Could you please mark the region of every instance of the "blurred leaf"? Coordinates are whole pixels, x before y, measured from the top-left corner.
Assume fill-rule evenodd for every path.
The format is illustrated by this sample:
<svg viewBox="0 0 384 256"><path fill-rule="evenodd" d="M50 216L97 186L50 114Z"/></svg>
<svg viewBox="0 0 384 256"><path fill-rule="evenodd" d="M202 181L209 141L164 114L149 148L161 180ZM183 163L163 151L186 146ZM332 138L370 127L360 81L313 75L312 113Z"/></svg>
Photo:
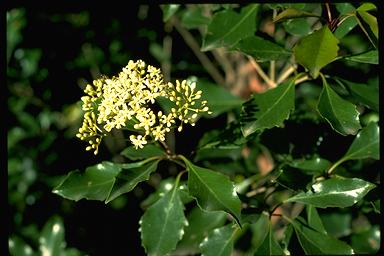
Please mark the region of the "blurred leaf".
<svg viewBox="0 0 384 256"><path fill-rule="evenodd" d="M124 149L120 154L124 156L131 160L139 160L152 157L161 157L165 156L165 152L158 146L154 144L149 144L144 146L144 148L135 149L135 147L133 146L128 147Z"/></svg>
<svg viewBox="0 0 384 256"><path fill-rule="evenodd" d="M149 51L151 54L151 55L155 57L157 61L161 63L161 62L168 61L170 56L165 53L163 48L162 45L159 44L155 42L151 42L149 47Z"/></svg>
<svg viewBox="0 0 384 256"><path fill-rule="evenodd" d="M267 213L263 212L255 223L251 224L250 227L252 232L251 247L251 253L253 256L256 251L257 251L264 241L268 233L270 224L269 221L269 217Z"/></svg>
<svg viewBox="0 0 384 256"><path fill-rule="evenodd" d="M234 240L236 233L238 230L237 226L235 226L231 223L223 227L217 228L209 232L207 237L203 241L200 245L200 250L201 248L202 255L211 256L228 256L232 255L234 244Z"/></svg>
<svg viewBox="0 0 384 256"><path fill-rule="evenodd" d="M312 189L306 193L302 192L286 200L285 202L299 202L305 204L309 204L319 208L336 207L347 207L351 206L363 198L369 191L375 187L375 185L369 182L356 178L343 178L338 176L325 180L324 180L312 185Z"/></svg>
<svg viewBox="0 0 384 256"><path fill-rule="evenodd" d="M63 251L65 247L64 234L64 228L62 220L58 217L52 217L44 226L41 235L39 239L40 244L39 248L42 255L62 255Z"/></svg>
<svg viewBox="0 0 384 256"><path fill-rule="evenodd" d="M227 176L211 170L193 165L189 160L182 156L181 157L187 166L188 176L188 186L190 195L196 198L198 204L203 210L212 211L224 211L230 213L235 218L238 223L240 223L240 218L241 202L237 195L236 190L234 185Z"/></svg>
<svg viewBox="0 0 384 256"><path fill-rule="evenodd" d="M317 78L321 69L322 68L333 61L334 61L337 56L339 47L338 46L339 41L332 33L327 26L323 26L322 28L303 38L294 46L293 50L296 61L303 66L308 69L310 73L313 78Z"/></svg>
<svg viewBox="0 0 384 256"><path fill-rule="evenodd" d="M347 87L353 97L354 97L358 100L363 104L367 106L377 112L379 112L379 86L378 82L373 82L372 84L366 83L357 83L338 78L333 78L338 82L342 84Z"/></svg>
<svg viewBox="0 0 384 256"><path fill-rule="evenodd" d="M7 62L8 64L12 56L12 54L15 48L21 41L23 37L21 31L25 26L26 24L25 13L25 9L21 8L17 8L19 9L12 9L8 11L7 10L6 17L6 35L7 57Z"/></svg>
<svg viewBox="0 0 384 256"><path fill-rule="evenodd" d="M283 9L291 8L300 9L305 9L307 4L305 3L277 3L275 4L269 3L265 5L272 9L282 8Z"/></svg>
<svg viewBox="0 0 384 256"><path fill-rule="evenodd" d="M351 245L356 253L359 254L364 254L377 255L378 252L380 248L381 239L380 241L381 234L379 226L375 225L370 229L361 233L351 235Z"/></svg>
<svg viewBox="0 0 384 256"><path fill-rule="evenodd" d="M344 57L344 59L361 63L375 64L379 64L379 61L378 50L371 50L366 52L350 56L348 56Z"/></svg>
<svg viewBox="0 0 384 256"><path fill-rule="evenodd" d="M248 36L253 35L256 30L256 15L258 11L260 4L252 4L248 6L243 8L242 8L240 13L236 13L235 11L229 9L225 10L215 13L211 22L208 26L207 32L203 40L201 50L206 51L216 48L223 47L229 47L233 45L243 38Z"/></svg>
<svg viewBox="0 0 384 256"><path fill-rule="evenodd" d="M294 101L295 95L294 80L284 83L275 88L269 90L261 94L254 94L252 98L243 104L242 115L240 120L242 132L245 138L254 132L282 125L283 121L288 118L290 114L294 109Z"/></svg>
<svg viewBox="0 0 384 256"><path fill-rule="evenodd" d="M156 171L159 160L155 160L147 163L141 167L129 169L126 169L118 174L112 188L105 201L105 203L108 203L116 198L121 195L125 193L129 192L135 188L137 184L143 181L148 180L151 173Z"/></svg>
<svg viewBox="0 0 384 256"><path fill-rule="evenodd" d="M77 201L84 198L90 200L97 200L109 202L114 198L133 189L139 182L149 179L149 174L155 170L158 162L157 158L149 158L142 161L126 164L117 164L105 161L93 166L87 167L84 173L79 172L78 170L70 172L67 176L52 192L55 193L65 198ZM121 169L128 169L128 171L121 173Z"/></svg>
<svg viewBox="0 0 384 256"><path fill-rule="evenodd" d="M188 223L184 215L183 205L178 193L178 189L175 187L167 193L155 203L146 210L140 221L142 246L143 245L148 255L165 255L175 249L177 243L182 237L184 233L184 226L189 224Z"/></svg>
<svg viewBox="0 0 384 256"><path fill-rule="evenodd" d="M198 28L204 25L208 25L210 21L210 18L207 17L202 14L202 9L198 8L193 8L195 9L187 9L183 14L181 20L184 26L188 29L193 29Z"/></svg>
<svg viewBox="0 0 384 256"><path fill-rule="evenodd" d="M317 108L322 117L326 119L328 123L332 126L332 128L341 134L344 135L356 134L361 127L359 120L359 113L357 110L355 105L343 99L329 86L323 77L323 89L319 98Z"/></svg>
<svg viewBox="0 0 384 256"><path fill-rule="evenodd" d="M322 223L323 221L326 231L327 229L328 234L336 238L337 238L350 235L351 231L351 225L352 217L351 213L340 213L335 212L331 213L325 213L321 215Z"/></svg>
<svg viewBox="0 0 384 256"><path fill-rule="evenodd" d="M215 117L230 110L241 106L242 100L238 97L232 94L226 89L223 86L214 84L202 79L199 79L196 81L199 86L199 89L202 90L204 99L206 99L209 110L213 112L211 115L206 114L205 117Z"/></svg>
<svg viewBox="0 0 384 256"><path fill-rule="evenodd" d="M323 224L323 223L315 207L311 205L306 205L306 210L308 223L309 227L310 227L321 233L326 234L327 234L327 232L324 227Z"/></svg>
<svg viewBox="0 0 384 256"><path fill-rule="evenodd" d="M309 24L307 19L300 18L298 19L293 19L283 22L284 29L289 33L292 35L302 37L307 35L311 33L312 31L311 25Z"/></svg>
<svg viewBox="0 0 384 256"><path fill-rule="evenodd" d="M264 239L264 240L254 255L282 255L284 254L282 249L274 237L271 222L270 224L270 220L268 220L268 229L267 234Z"/></svg>
<svg viewBox="0 0 384 256"><path fill-rule="evenodd" d="M234 50L240 51L246 54L250 55L258 62L262 62L280 59L287 58L291 56L291 52L285 49L277 44L257 36L253 35L242 39L235 44L232 48Z"/></svg>
<svg viewBox="0 0 384 256"><path fill-rule="evenodd" d="M343 157L343 161L355 159L360 159L369 158L380 159L379 152L379 128L376 123L371 122L359 132L349 148L347 152Z"/></svg>
<svg viewBox="0 0 384 256"><path fill-rule="evenodd" d="M311 159L295 159L289 163L289 166L302 170L306 173L312 175L316 175L321 173L328 169L331 165L331 164L332 163L325 159L317 157L315 157Z"/></svg>
<svg viewBox="0 0 384 256"><path fill-rule="evenodd" d="M163 14L163 22L167 22L172 15L176 13L180 6L180 4L167 4L162 6Z"/></svg>
<svg viewBox="0 0 384 256"><path fill-rule="evenodd" d="M209 231L224 224L226 220L227 214L223 212L209 212L203 211L198 207L194 207L190 212L187 217L189 225L185 229L185 233L182 239L179 243L177 247L180 250L184 252L186 251L190 254L195 254L199 252L199 244L201 243L205 236L207 236Z"/></svg>
<svg viewBox="0 0 384 256"><path fill-rule="evenodd" d="M35 254L32 248L27 244L20 238L14 235L12 235L8 240L8 246L9 252L11 256L24 256L33 255Z"/></svg>
<svg viewBox="0 0 384 256"><path fill-rule="evenodd" d="M345 255L349 255L354 253L352 248L344 242L336 239L307 227L305 222L304 224L296 220L291 221L297 235L299 241L305 253L309 255L339 255L337 254Z"/></svg>
<svg viewBox="0 0 384 256"><path fill-rule="evenodd" d="M297 9L292 8L288 8L278 14L273 20L273 22L281 22L290 19L300 18L309 17L319 17L321 16L312 13Z"/></svg>

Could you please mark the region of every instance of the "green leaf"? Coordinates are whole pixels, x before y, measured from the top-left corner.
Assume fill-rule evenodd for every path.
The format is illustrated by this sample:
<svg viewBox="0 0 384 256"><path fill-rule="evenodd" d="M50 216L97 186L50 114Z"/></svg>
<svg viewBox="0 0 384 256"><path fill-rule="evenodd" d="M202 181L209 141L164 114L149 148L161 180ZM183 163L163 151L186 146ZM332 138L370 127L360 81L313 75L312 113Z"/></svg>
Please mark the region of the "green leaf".
<svg viewBox="0 0 384 256"><path fill-rule="evenodd" d="M199 251L199 245L208 234L209 231L224 224L226 220L227 214L223 212L209 212L203 211L198 207L194 207L188 215L187 217L189 225L185 229L185 233L182 239L178 244L177 249L181 251L186 252L189 254L197 254Z"/></svg>
<svg viewBox="0 0 384 256"><path fill-rule="evenodd" d="M307 205L306 208L306 210L308 222L309 227L310 227L321 233L326 234L327 234L327 232L324 227L321 219L315 207L311 205Z"/></svg>
<svg viewBox="0 0 384 256"><path fill-rule="evenodd" d="M224 47L229 47L233 45L241 39L254 34L256 30L256 15L258 11L260 4L252 4L248 6L243 8L242 8L240 13L236 13L235 11L229 9L221 11L215 14L211 22L208 26L207 33L203 39L201 51L207 51L215 48Z"/></svg>
<svg viewBox="0 0 384 256"><path fill-rule="evenodd" d="M252 232L251 247L251 254L253 255L263 243L268 233L269 229L270 222L269 221L269 216L267 213L263 212L260 216L258 220L250 226Z"/></svg>
<svg viewBox="0 0 384 256"><path fill-rule="evenodd" d="M379 226L374 226L368 230L361 233L351 235L351 245L356 253L358 254L379 255L377 254L380 248L380 244L382 240L380 238L380 234L381 234Z"/></svg>
<svg viewBox="0 0 384 256"><path fill-rule="evenodd" d="M232 109L240 107L242 103L242 99L232 94L226 89L222 86L211 83L206 80L200 79L196 79L203 96L207 101L207 105L212 113L211 115L206 114L205 117L215 117Z"/></svg>
<svg viewBox="0 0 384 256"><path fill-rule="evenodd" d="M291 56L291 52L282 47L277 44L257 36L252 35L241 40L235 44L231 49L234 50L240 51L253 57L256 61L261 62L287 58Z"/></svg>
<svg viewBox="0 0 384 256"><path fill-rule="evenodd" d="M202 9L197 7L193 9L187 9L183 14L181 20L183 24L187 29L191 29L198 28L205 25L208 25L210 21L210 18L207 17L202 14Z"/></svg>
<svg viewBox="0 0 384 256"><path fill-rule="evenodd" d="M327 230L328 234L336 238L337 238L350 235L352 230L351 229L351 225L352 217L351 212L343 213L331 212L333 213L326 213L322 214L321 218L326 230Z"/></svg>
<svg viewBox="0 0 384 256"><path fill-rule="evenodd" d="M354 55L344 57L344 59L361 63L375 64L379 64L379 61L378 50L371 50L366 52Z"/></svg>
<svg viewBox="0 0 384 256"><path fill-rule="evenodd" d="M307 19L300 18L298 19L293 19L283 22L284 29L289 33L292 35L302 37L307 35L311 33L312 31L311 25L309 24Z"/></svg>
<svg viewBox="0 0 384 256"><path fill-rule="evenodd" d="M356 11L355 7L350 3L336 3L336 9L339 11L340 15L340 20L347 15L351 15L342 22L336 29L334 33L335 36L339 39L343 38L346 35L357 25L357 22L354 16L354 14Z"/></svg>
<svg viewBox="0 0 384 256"><path fill-rule="evenodd" d="M352 96L362 103L363 105L367 106L377 112L379 112L379 88L377 80L370 83L371 82L365 83L356 83L348 81L343 79L337 78L335 78L336 81L347 87L350 92Z"/></svg>
<svg viewBox="0 0 384 256"><path fill-rule="evenodd" d="M378 25L377 18L371 14L366 11L362 10L358 10L360 9L358 7L357 12L358 16L356 16L360 19L361 18L369 27L371 34L372 32L376 39L377 40L378 38Z"/></svg>
<svg viewBox="0 0 384 256"><path fill-rule="evenodd" d="M184 226L189 225L184 215L183 205L179 196L177 185L172 190L167 193L154 204L148 208L140 220L141 236L142 243L148 255L152 256L159 255L165 255L175 249L177 243L182 237L184 233Z"/></svg>
<svg viewBox="0 0 384 256"><path fill-rule="evenodd" d="M163 14L163 22L167 22L172 15L176 13L180 6L180 4L167 4L162 6Z"/></svg>
<svg viewBox="0 0 384 256"><path fill-rule="evenodd" d="M104 201L108 196L113 186L115 181L115 177L120 173L121 169L119 166L111 162L104 161L104 162L98 164L93 166L87 167L84 173L79 172L78 170L70 172L67 176L52 192L55 193L65 198L77 201L84 198L90 200L97 200Z"/></svg>
<svg viewBox="0 0 384 256"><path fill-rule="evenodd" d="M322 117L326 119L333 129L343 135L352 135L356 134L361 127L359 120L359 113L357 110L355 105L343 99L327 84L326 80L322 76L323 80L323 89L319 98L317 108Z"/></svg>
<svg viewBox="0 0 384 256"><path fill-rule="evenodd" d="M180 156L187 166L188 174L188 186L190 195L196 198L197 202L201 209L209 211L224 211L230 213L235 218L238 223L240 223L241 202L236 193L235 185L231 182L227 176L211 170L194 165L184 157Z"/></svg>
<svg viewBox="0 0 384 256"><path fill-rule="evenodd" d="M359 132L349 148L347 152L343 157L343 161L355 159L373 158L377 160L380 158L379 153L379 128L376 123L371 122Z"/></svg>
<svg viewBox="0 0 384 256"><path fill-rule="evenodd" d="M320 208L333 207L347 207L351 206L363 198L369 191L375 187L375 185L369 182L356 178L343 178L338 176L325 180L324 180L312 185L312 190L305 192L307 193L302 192L286 200L285 202L298 202L315 206Z"/></svg>
<svg viewBox="0 0 384 256"><path fill-rule="evenodd" d="M135 149L135 147L133 146L128 147L121 152L121 154L131 160L139 160L147 158L159 156L157 157L163 157L166 155L164 151L159 147L153 144L149 144L144 146L144 148Z"/></svg>
<svg viewBox="0 0 384 256"><path fill-rule="evenodd" d="M209 232L208 236L206 237L200 245L200 250L201 248L202 255L211 256L228 256L232 255L234 244L234 239L237 232L238 228L231 223L223 227L217 228Z"/></svg>
<svg viewBox="0 0 384 256"><path fill-rule="evenodd" d="M151 173L155 171L160 160L156 160L147 163L141 167L126 169L118 174L116 178L115 182L108 196L105 201L105 203L108 203L116 198L121 195L125 193L129 192L135 188L137 184L141 182L149 179Z"/></svg>
<svg viewBox="0 0 384 256"><path fill-rule="evenodd" d="M345 255L349 255L354 253L352 248L344 242L336 239L325 234L321 233L306 226L306 223L302 223L296 220L294 220L291 222L294 228L299 241L305 253L309 255L339 255L337 254Z"/></svg>
<svg viewBox="0 0 384 256"><path fill-rule="evenodd" d="M41 234L39 240L40 243L39 248L42 255L61 255L65 247L64 234L64 228L62 220L59 217L55 216L48 220L48 222L44 226Z"/></svg>
<svg viewBox="0 0 384 256"><path fill-rule="evenodd" d="M243 104L242 115L240 120L242 132L245 138L254 132L282 125L283 121L288 118L290 114L294 109L294 100L295 96L294 83L294 79L292 81L282 84L261 94L254 94L251 99Z"/></svg>
<svg viewBox="0 0 384 256"><path fill-rule="evenodd" d="M372 3L364 3L356 9L358 10L356 11L368 11L377 10L377 7Z"/></svg>
<svg viewBox="0 0 384 256"><path fill-rule="evenodd" d="M318 17L320 16L312 13L297 9L292 8L288 8L278 14L273 20L273 22L281 22L290 19L300 18L309 17Z"/></svg>
<svg viewBox="0 0 384 256"><path fill-rule="evenodd" d="M275 239L273 235L272 225L271 224L269 220L268 222L268 232L263 242L258 249L255 254L256 255L284 255L283 251L281 247Z"/></svg>
<svg viewBox="0 0 384 256"><path fill-rule="evenodd" d="M11 256L23 256L34 255L34 251L33 251L32 247L27 244L20 238L14 235L13 235L9 238L8 242L8 246L9 252Z"/></svg>
<svg viewBox="0 0 384 256"><path fill-rule="evenodd" d="M317 157L315 157L311 159L294 159L291 163L290 161L289 166L302 170L307 174L316 175L321 173L328 169L331 165L331 164L332 163L325 159Z"/></svg>
<svg viewBox="0 0 384 256"><path fill-rule="evenodd" d="M322 28L307 36L303 38L295 45L293 49L295 58L297 62L309 70L310 73L313 78L317 78L321 69L328 64L335 60L337 56L339 47L338 46L339 41L332 33L327 26L323 26Z"/></svg>

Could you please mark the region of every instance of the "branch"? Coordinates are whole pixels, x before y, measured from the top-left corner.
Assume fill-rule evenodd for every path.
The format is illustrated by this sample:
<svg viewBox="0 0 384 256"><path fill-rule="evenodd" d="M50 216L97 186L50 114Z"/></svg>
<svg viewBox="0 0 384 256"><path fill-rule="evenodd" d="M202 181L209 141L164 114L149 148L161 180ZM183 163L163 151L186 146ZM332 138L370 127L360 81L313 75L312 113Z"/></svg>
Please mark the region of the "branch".
<svg viewBox="0 0 384 256"><path fill-rule="evenodd" d="M268 87L272 88L276 87L276 83L269 78L262 69L259 65L252 57L248 56L248 58L250 62L256 70L257 72L263 80L267 83Z"/></svg>
<svg viewBox="0 0 384 256"><path fill-rule="evenodd" d="M190 32L183 27L180 23L180 22L177 18L173 16L172 18L173 24L176 29L180 34L183 38L187 45L188 45L204 67L213 79L217 84L224 84L225 82L224 78L223 77L218 70L212 63L208 57L202 52L201 52L199 44L196 41Z"/></svg>

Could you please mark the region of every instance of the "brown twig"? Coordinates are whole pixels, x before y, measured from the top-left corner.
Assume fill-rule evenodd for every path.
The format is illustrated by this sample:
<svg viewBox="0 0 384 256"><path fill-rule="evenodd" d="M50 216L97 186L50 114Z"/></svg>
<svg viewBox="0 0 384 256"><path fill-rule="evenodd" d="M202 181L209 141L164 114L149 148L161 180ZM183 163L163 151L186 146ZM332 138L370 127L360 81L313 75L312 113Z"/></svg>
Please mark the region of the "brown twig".
<svg viewBox="0 0 384 256"><path fill-rule="evenodd" d="M260 66L252 57L248 56L248 58L250 62L262 79L265 81L269 88L273 88L276 87L276 83L270 79L262 69Z"/></svg>

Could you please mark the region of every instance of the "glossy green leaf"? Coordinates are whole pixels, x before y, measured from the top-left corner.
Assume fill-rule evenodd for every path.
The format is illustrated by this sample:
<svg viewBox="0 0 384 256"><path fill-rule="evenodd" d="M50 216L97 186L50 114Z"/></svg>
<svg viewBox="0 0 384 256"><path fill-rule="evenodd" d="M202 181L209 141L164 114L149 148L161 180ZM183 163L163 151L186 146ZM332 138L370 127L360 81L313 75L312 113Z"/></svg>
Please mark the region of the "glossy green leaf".
<svg viewBox="0 0 384 256"><path fill-rule="evenodd" d="M140 221L141 237L142 243L148 255L152 256L159 255L165 255L175 249L177 243L182 237L184 233L184 226L189 225L184 215L184 207L179 196L178 189L175 187L163 196L154 204L149 207L145 212Z"/></svg>
<svg viewBox="0 0 384 256"><path fill-rule="evenodd" d="M252 233L251 245L251 249L252 255L255 253L264 241L268 233L270 224L269 221L269 216L267 213L263 212L255 223L252 223L250 226Z"/></svg>
<svg viewBox="0 0 384 256"><path fill-rule="evenodd" d="M327 83L325 79L323 79L323 89L319 98L317 108L322 117L326 119L333 129L343 135L352 135L356 134L361 127L359 119L359 113L357 110L355 105L341 98Z"/></svg>
<svg viewBox="0 0 384 256"><path fill-rule="evenodd" d="M352 248L347 244L345 242L341 241L322 233L308 227L307 227L306 223L303 223L293 219L292 223L299 241L305 253L309 255L349 255L354 253Z"/></svg>
<svg viewBox="0 0 384 256"><path fill-rule="evenodd" d="M203 241L204 237L208 236L208 232L217 227L221 226L226 222L227 214L223 212L209 212L203 211L198 207L194 207L190 212L187 217L189 225L185 229L185 233L182 239L178 244L177 249L186 253L191 254L197 254L199 251L199 244Z"/></svg>
<svg viewBox="0 0 384 256"><path fill-rule="evenodd" d="M311 205L307 205L306 208L307 218L309 227L310 227L321 233L326 234L327 234L327 232L324 227L323 223L315 207Z"/></svg>
<svg viewBox="0 0 384 256"><path fill-rule="evenodd" d="M339 41L332 33L327 26L323 26L322 28L307 36L303 38L294 46L293 50L296 61L303 66L308 69L310 73L313 78L317 78L321 69L328 64L335 60L338 54L338 45Z"/></svg>
<svg viewBox="0 0 384 256"><path fill-rule="evenodd" d="M350 61L352 61L362 63L375 64L379 64L379 61L378 50L371 50L366 52L350 56L347 56L343 58Z"/></svg>
<svg viewBox="0 0 384 256"><path fill-rule="evenodd" d="M77 201L84 198L90 200L99 200L104 201L108 196L114 184L116 176L120 173L121 169L119 166L111 162L104 161L104 162L98 164L93 166L87 167L84 173L77 170L70 172L64 180L52 191L55 193L65 198Z"/></svg>
<svg viewBox="0 0 384 256"><path fill-rule="evenodd" d="M333 213L325 213L321 215L322 222L328 234L336 238L338 238L350 235L352 230L351 231L351 226L352 216L351 212L341 213L335 212L331 212Z"/></svg>
<svg viewBox="0 0 384 256"><path fill-rule="evenodd" d="M290 19L300 18L309 17L319 17L318 15L308 12L299 9L289 8L288 8L278 14L273 20L273 22L281 22Z"/></svg>
<svg viewBox="0 0 384 256"><path fill-rule="evenodd" d="M39 244L40 242L39 249L42 255L61 255L65 247L64 234L65 236L63 223L60 218L55 216L50 219L44 226L39 239Z"/></svg>
<svg viewBox="0 0 384 256"><path fill-rule="evenodd" d="M325 159L319 157L315 157L311 159L295 159L291 162L288 164L292 167L302 170L307 174L311 174L314 175L319 174L323 172L328 169L331 165L331 164L332 163Z"/></svg>
<svg viewBox="0 0 384 256"><path fill-rule="evenodd" d="M140 167L128 169L125 169L119 173L111 190L108 196L105 201L107 203L113 200L119 196L130 191L134 189L138 183L149 179L151 173L155 171L160 160L156 160L147 163Z"/></svg>
<svg viewBox="0 0 384 256"><path fill-rule="evenodd" d="M198 28L204 25L208 25L211 19L203 15L202 10L202 9L197 7L192 9L187 9L183 14L181 18L181 20L183 24L187 29L191 29Z"/></svg>
<svg viewBox="0 0 384 256"><path fill-rule="evenodd" d="M293 19L283 22L284 29L290 34L296 36L302 37L307 35L311 33L312 32L312 28L307 19L299 18L301 19Z"/></svg>
<svg viewBox="0 0 384 256"><path fill-rule="evenodd" d="M164 22L168 21L171 16L176 13L176 11L180 8L180 4L167 4L162 6L163 12L163 22Z"/></svg>
<svg viewBox="0 0 384 256"><path fill-rule="evenodd" d="M312 189L306 192L302 192L286 200L285 202L299 202L305 204L309 204L319 208L334 207L347 207L351 206L363 198L369 191L375 187L375 185L369 182L356 178L343 178L338 176L325 180L324 180L312 185Z"/></svg>
<svg viewBox="0 0 384 256"><path fill-rule="evenodd" d="M373 122L371 122L360 131L352 143L347 152L342 158L345 162L347 160L356 159L373 158L378 160L380 158L379 151L379 134L380 130L377 124Z"/></svg>
<svg viewBox="0 0 384 256"><path fill-rule="evenodd" d="M264 240L254 255L284 255L283 251L281 247L278 243L274 237L273 233L272 226L269 220L268 221L268 230Z"/></svg>
<svg viewBox="0 0 384 256"><path fill-rule="evenodd" d="M11 256L27 256L34 255L34 251L33 251L32 247L27 244L20 238L14 235L12 235L8 240L8 246L9 252Z"/></svg>
<svg viewBox="0 0 384 256"><path fill-rule="evenodd" d="M372 80L372 82L364 83L358 83L352 82L342 79L336 78L336 81L347 87L347 88L350 92L352 96L362 103L364 105L369 107L377 112L379 112L379 85L377 80Z"/></svg>
<svg viewBox="0 0 384 256"><path fill-rule="evenodd" d="M242 132L245 138L254 132L282 125L284 120L288 118L290 114L294 109L294 99L295 97L294 80L280 85L261 94L254 94L252 98L243 104L242 115L240 120Z"/></svg>
<svg viewBox="0 0 384 256"><path fill-rule="evenodd" d="M364 3L356 9L359 11L370 11L377 10L377 7L372 3Z"/></svg>
<svg viewBox="0 0 384 256"><path fill-rule="evenodd" d="M286 49L275 43L264 39L260 37L253 35L242 39L231 48L234 50L240 51L253 57L256 61L261 62L287 58L291 56L292 53Z"/></svg>
<svg viewBox="0 0 384 256"><path fill-rule="evenodd" d="M152 144L147 144L149 145L146 145L142 148L137 149L133 146L128 147L124 149L120 154L124 156L131 160L139 160L143 159L157 156L159 157L163 157L166 155L163 149L156 145Z"/></svg>
<svg viewBox="0 0 384 256"><path fill-rule="evenodd" d="M351 235L351 245L356 253L358 254L379 255L377 254L380 248L380 244L382 244L381 240L381 236L380 227L378 226L374 226L368 230L361 233Z"/></svg>
<svg viewBox="0 0 384 256"><path fill-rule="evenodd" d="M203 39L201 51L207 51L215 48L224 47L229 47L235 44L241 39L254 34L256 30L256 15L259 8L259 4L252 4L248 6L243 8L242 8L240 13L236 13L235 11L229 9L221 11L215 14L211 22L208 26L207 33Z"/></svg>
<svg viewBox="0 0 384 256"><path fill-rule="evenodd" d="M240 219L241 203L236 191L234 184L230 181L228 177L224 175L214 171L194 165L184 157L180 156L187 166L188 174L188 186L190 195L196 198L197 202L201 209L209 211L224 211L230 213L240 224Z"/></svg>
<svg viewBox="0 0 384 256"><path fill-rule="evenodd" d="M201 248L202 255L211 256L228 256L232 255L234 244L234 239L236 235L238 228L231 223L223 227L217 228L209 232L207 237L203 241L200 245L200 250Z"/></svg>

